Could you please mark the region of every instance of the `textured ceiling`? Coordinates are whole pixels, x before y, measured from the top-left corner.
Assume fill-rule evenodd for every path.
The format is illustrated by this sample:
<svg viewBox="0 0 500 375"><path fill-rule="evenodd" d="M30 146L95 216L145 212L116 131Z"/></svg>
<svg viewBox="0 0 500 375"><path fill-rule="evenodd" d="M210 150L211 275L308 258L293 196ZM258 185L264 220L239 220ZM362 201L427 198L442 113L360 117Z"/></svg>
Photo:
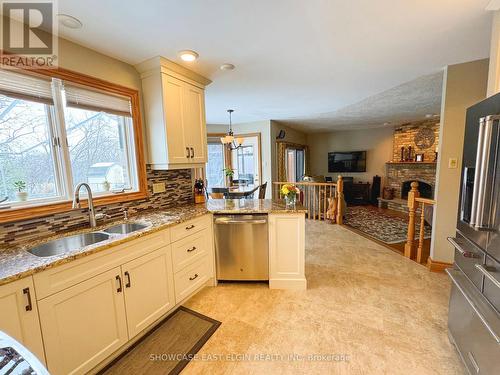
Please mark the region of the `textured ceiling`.
<svg viewBox="0 0 500 375"><path fill-rule="evenodd" d="M404 104L398 94L376 99L379 93L426 75L437 72L447 65L488 57L492 13L484 10L489 0L197 0L59 0L59 11L79 18L83 23L83 29L75 30L60 27L60 34L65 38L132 64L159 55L178 62L214 81L206 90L207 122L212 123L226 123L226 108L235 108L234 119L235 123L262 120L279 120L302 119L301 125L315 127L314 119L321 114L321 127L333 126L340 111L344 127L347 120L357 126L366 121L382 121L382 111L390 115L389 107L400 108L401 114L410 109L411 103ZM176 53L184 49L194 49L201 56L195 63L182 63ZM362 108L366 116L361 115L358 109L350 106L371 97L365 105L380 114L373 118ZM233 71L220 71L219 65L232 62L237 68ZM426 102L421 94L417 98L422 106L432 107L434 102ZM414 102L414 111L423 110ZM327 112L333 116L330 123L326 117Z"/></svg>
<svg viewBox="0 0 500 375"><path fill-rule="evenodd" d="M333 112L324 113L307 118L292 119L279 122L302 131L315 132L322 132L330 130L354 129L393 126L409 121L425 119L427 115L439 115L440 111L442 94L443 72L440 72L424 76L400 85Z"/></svg>

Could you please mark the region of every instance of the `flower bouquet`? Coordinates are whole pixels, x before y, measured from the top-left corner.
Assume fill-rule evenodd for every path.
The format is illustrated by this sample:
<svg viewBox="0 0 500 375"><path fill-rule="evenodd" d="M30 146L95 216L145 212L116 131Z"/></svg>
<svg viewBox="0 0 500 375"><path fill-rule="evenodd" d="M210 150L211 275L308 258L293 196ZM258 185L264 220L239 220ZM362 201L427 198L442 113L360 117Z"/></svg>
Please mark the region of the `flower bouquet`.
<svg viewBox="0 0 500 375"><path fill-rule="evenodd" d="M288 207L295 208L297 196L300 192L300 191L295 185L291 184L285 184L281 187L280 191L281 195L285 197L286 206Z"/></svg>

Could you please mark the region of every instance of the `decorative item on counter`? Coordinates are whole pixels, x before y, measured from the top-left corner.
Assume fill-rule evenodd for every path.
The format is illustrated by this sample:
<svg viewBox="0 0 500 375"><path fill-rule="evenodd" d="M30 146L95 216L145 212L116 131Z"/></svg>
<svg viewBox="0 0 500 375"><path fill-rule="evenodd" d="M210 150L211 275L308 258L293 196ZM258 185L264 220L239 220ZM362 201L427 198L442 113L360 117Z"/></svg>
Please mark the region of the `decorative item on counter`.
<svg viewBox="0 0 500 375"><path fill-rule="evenodd" d="M403 162L405 161L405 147L401 147L401 154L400 161Z"/></svg>
<svg viewBox="0 0 500 375"><path fill-rule="evenodd" d="M226 186L229 187L232 185L233 178L234 174L234 170L231 168L225 168L224 171L226 179Z"/></svg>
<svg viewBox="0 0 500 375"><path fill-rule="evenodd" d="M111 185L108 180L105 179L105 180L102 184L104 191L110 191Z"/></svg>
<svg viewBox="0 0 500 375"><path fill-rule="evenodd" d="M435 152L434 162L437 162L438 158L438 147L436 147Z"/></svg>
<svg viewBox="0 0 500 375"><path fill-rule="evenodd" d="M202 179L196 179L194 185L194 194L195 204L201 203L205 203L206 201L205 188L204 183Z"/></svg>
<svg viewBox="0 0 500 375"><path fill-rule="evenodd" d="M415 161L418 162L423 162L424 160L424 154L416 154L415 157Z"/></svg>
<svg viewBox="0 0 500 375"><path fill-rule="evenodd" d="M300 191L295 185L291 184L285 184L281 187L280 192L282 196L284 196L287 208L295 208L296 204L297 195L301 192Z"/></svg>
<svg viewBox="0 0 500 375"><path fill-rule="evenodd" d="M394 199L394 188L386 187L384 187L383 190L383 199L387 200L391 200Z"/></svg>
<svg viewBox="0 0 500 375"><path fill-rule="evenodd" d="M20 180L16 181L13 184L16 189L17 190L16 195L19 201L27 201L28 197L28 192L25 191L26 187L26 183L24 181Z"/></svg>

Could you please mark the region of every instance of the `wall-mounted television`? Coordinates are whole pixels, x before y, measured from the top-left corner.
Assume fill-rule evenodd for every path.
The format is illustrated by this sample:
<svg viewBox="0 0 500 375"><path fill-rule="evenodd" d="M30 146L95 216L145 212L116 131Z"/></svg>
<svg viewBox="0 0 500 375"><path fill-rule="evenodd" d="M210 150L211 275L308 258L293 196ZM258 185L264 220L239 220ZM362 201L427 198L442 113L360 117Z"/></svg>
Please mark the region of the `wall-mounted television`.
<svg viewBox="0 0 500 375"><path fill-rule="evenodd" d="M328 173L345 172L366 172L366 151L353 151L349 152L332 152L328 153Z"/></svg>

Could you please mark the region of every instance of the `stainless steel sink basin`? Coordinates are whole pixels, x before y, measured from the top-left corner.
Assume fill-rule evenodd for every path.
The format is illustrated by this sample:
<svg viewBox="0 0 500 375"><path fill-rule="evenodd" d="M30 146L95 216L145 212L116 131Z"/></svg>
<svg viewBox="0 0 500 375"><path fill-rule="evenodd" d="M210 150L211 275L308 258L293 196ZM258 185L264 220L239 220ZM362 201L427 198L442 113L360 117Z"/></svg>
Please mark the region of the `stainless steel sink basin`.
<svg viewBox="0 0 500 375"><path fill-rule="evenodd" d="M137 223L123 223L125 224L120 224L112 226L104 230L104 232L112 234L126 234L134 232L143 229L147 227L148 226L143 224Z"/></svg>
<svg viewBox="0 0 500 375"><path fill-rule="evenodd" d="M86 246L107 240L110 236L108 233L92 232L90 233L84 233L62 238L45 243L28 250L32 254L39 257L46 257L61 254L73 250L77 250Z"/></svg>

